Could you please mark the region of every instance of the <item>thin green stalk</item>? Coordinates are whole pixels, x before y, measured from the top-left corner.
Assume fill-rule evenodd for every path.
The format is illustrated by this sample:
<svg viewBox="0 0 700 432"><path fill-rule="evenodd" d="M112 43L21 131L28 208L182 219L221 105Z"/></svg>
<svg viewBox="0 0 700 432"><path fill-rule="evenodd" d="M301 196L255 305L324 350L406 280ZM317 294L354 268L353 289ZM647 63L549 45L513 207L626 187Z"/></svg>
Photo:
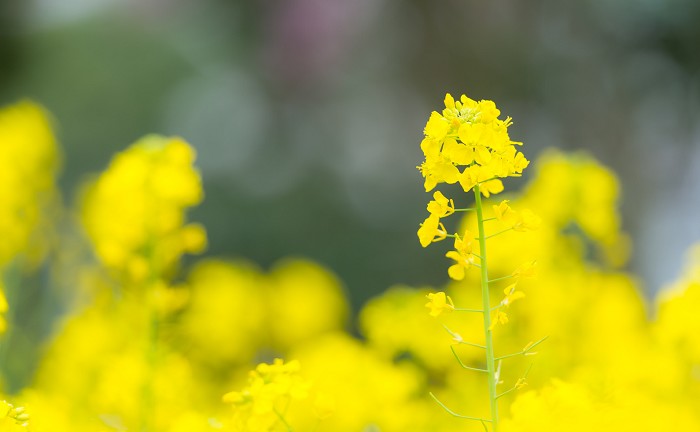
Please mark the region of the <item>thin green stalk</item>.
<svg viewBox="0 0 700 432"><path fill-rule="evenodd" d="M153 385L155 378L158 360L158 343L160 335L160 317L149 298L151 293L150 291L155 287L159 277L158 265L155 254L155 245L153 240L148 246L147 253L149 265L149 274L142 294L148 300L144 302L147 308L148 340L145 354L147 365L147 372L145 380L142 384L141 431L148 432L152 430L154 417L153 412L156 405L155 396Z"/></svg>
<svg viewBox="0 0 700 432"><path fill-rule="evenodd" d="M485 338L487 375L489 392L492 432L497 432L498 428L498 409L496 381L495 359L494 352L493 337L491 329L491 317L490 313L484 313L483 318ZM478 184L474 187L476 213L479 236L479 241L481 260L481 284L483 308L484 312L490 310L490 303L489 282L487 268L486 235L485 235L481 196L480 188Z"/></svg>
<svg viewBox="0 0 700 432"><path fill-rule="evenodd" d="M293 428L291 426L284 417L282 413L281 413L275 408L273 408L273 412L275 413L278 418L279 421L284 425L288 432L293 432Z"/></svg>

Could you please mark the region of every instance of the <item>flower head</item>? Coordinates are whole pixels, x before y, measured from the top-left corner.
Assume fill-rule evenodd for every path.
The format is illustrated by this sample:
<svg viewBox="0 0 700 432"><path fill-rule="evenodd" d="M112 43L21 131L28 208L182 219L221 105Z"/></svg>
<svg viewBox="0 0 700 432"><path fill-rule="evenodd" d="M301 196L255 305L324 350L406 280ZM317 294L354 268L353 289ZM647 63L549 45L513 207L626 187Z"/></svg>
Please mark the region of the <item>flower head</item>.
<svg viewBox="0 0 700 432"><path fill-rule="evenodd" d="M430 301L424 305L430 309L429 315L435 317L440 315L445 312L450 312L454 310L454 305L451 298L443 292L439 292L435 293L430 293L425 296Z"/></svg>
<svg viewBox="0 0 700 432"><path fill-rule="evenodd" d="M505 324L509 322L509 319L506 313L499 309L499 310L496 311L496 315L493 318L492 322L489 328L489 330L493 330L498 324Z"/></svg>
<svg viewBox="0 0 700 432"><path fill-rule="evenodd" d="M440 218L446 217L454 213L454 204L453 200L445 197L440 191L436 191L433 196L434 200L429 202L427 206L427 209L431 215L435 214Z"/></svg>
<svg viewBox="0 0 700 432"><path fill-rule="evenodd" d="M431 214L421 225L417 233L420 242L423 247L426 247L433 242L444 240L447 234L445 227L440 221L440 217L435 214Z"/></svg>
<svg viewBox="0 0 700 432"><path fill-rule="evenodd" d="M424 130L425 138L420 145L426 160L418 167L425 179L425 190L430 191L439 183L453 184L459 181L466 192L477 184L481 185L480 189L485 197L503 191L503 186L499 178L519 175L529 162L513 146L521 144L510 140L507 130L512 123L512 119L499 120L500 112L493 101L485 100L477 102L464 95L457 101L448 93L444 100L445 108L441 113L432 112Z"/></svg>
<svg viewBox="0 0 700 432"><path fill-rule="evenodd" d="M446 257L455 260L454 264L448 268L448 273L451 278L455 280L460 280L464 279L466 270L473 264L472 243L473 234L467 230L462 238L458 235L456 235L454 245L455 250L450 251L446 253Z"/></svg>
<svg viewBox="0 0 700 432"><path fill-rule="evenodd" d="M505 296L501 302L501 306L502 305L507 307L515 301L525 297L524 292L516 290L517 281L516 283L511 284L504 289Z"/></svg>
<svg viewBox="0 0 700 432"><path fill-rule="evenodd" d="M537 273L536 268L536 261L532 261L524 264L517 268L512 274L513 277L517 279L522 278L530 278L535 277Z"/></svg>

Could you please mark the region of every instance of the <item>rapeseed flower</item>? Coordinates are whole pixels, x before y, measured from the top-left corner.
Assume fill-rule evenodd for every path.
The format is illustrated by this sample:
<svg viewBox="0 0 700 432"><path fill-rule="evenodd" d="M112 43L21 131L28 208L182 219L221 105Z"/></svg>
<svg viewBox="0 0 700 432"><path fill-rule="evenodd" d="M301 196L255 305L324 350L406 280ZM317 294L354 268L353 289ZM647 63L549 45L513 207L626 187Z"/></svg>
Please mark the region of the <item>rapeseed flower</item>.
<svg viewBox="0 0 700 432"><path fill-rule="evenodd" d="M42 257L47 242L40 241L47 232L48 226L48 212L55 204L57 194L55 180L59 167L60 156L56 139L53 133L50 116L38 105L29 101L23 101L16 104L0 109L0 197L0 232L2 236L0 243L0 268L4 266L21 254L31 262L35 263Z"/></svg>
<svg viewBox="0 0 700 432"><path fill-rule="evenodd" d="M170 270L184 253L199 253L206 247L206 236L202 227L196 224L186 225L185 214L187 209L200 203L203 197L200 175L193 166L195 151L180 138L169 138L152 135L142 139L113 159L108 169L88 187L83 201L82 220L97 256L106 268L119 275L122 279L138 283L154 277L161 277Z"/></svg>
<svg viewBox="0 0 700 432"><path fill-rule="evenodd" d="M430 293L425 296L429 301L425 306L430 309L429 314L435 318L443 313L450 312L454 310L454 304L452 301L452 299L443 292L439 292L435 293Z"/></svg>
<svg viewBox="0 0 700 432"><path fill-rule="evenodd" d="M464 95L457 101L448 93L444 100L445 108L441 113L432 112L424 130L425 138L420 145L426 160L418 167L424 178L426 191L430 191L439 183L453 184L459 182L467 193L477 184L482 183L481 192L486 196L499 193L504 189L499 178L519 175L529 162L513 146L521 144L510 140L507 129L512 123L510 117L503 120L498 119L500 112L492 101L484 100L477 102Z"/></svg>
<svg viewBox="0 0 700 432"><path fill-rule="evenodd" d="M474 258L472 254L472 242L473 234L466 230L463 238L455 234L454 249L446 253L446 257L455 260L454 264L448 268L448 273L451 278L455 280L460 280L464 279L465 273L474 263Z"/></svg>

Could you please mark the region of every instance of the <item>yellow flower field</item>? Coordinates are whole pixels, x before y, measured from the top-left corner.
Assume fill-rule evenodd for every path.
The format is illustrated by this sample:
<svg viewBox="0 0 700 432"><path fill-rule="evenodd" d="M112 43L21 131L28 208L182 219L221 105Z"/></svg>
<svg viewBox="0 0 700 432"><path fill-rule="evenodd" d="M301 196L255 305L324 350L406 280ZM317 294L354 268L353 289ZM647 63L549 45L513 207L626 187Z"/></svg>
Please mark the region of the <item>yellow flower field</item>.
<svg viewBox="0 0 700 432"><path fill-rule="evenodd" d="M623 270L633 246L617 211L622 192L615 174L589 154L550 150L530 163L526 143L511 140L508 129L514 120L502 115L494 102L446 96L444 109L429 116L420 147L425 157L416 174L416 187L427 190L427 217L416 229L420 246L445 249L445 286L391 286L353 313L342 281L327 267L293 255L265 270L244 258L198 257L215 235L188 215L205 197L194 148L182 138L148 135L127 146L79 189L76 204L66 204L58 186L62 152L55 135L56 120L35 102L23 101L0 109L0 329L4 413L0 431L282 432L623 431L700 431L700 245L687 253L687 268L648 302L636 276ZM15 319L41 301L21 295L26 281L32 278L61 281L71 287L41 294L63 305L59 318L52 319L38 359L23 359L11 349L25 338ZM13 364L32 363L30 382L18 390L11 387ZM508 177L526 177L523 189L514 191Z"/></svg>

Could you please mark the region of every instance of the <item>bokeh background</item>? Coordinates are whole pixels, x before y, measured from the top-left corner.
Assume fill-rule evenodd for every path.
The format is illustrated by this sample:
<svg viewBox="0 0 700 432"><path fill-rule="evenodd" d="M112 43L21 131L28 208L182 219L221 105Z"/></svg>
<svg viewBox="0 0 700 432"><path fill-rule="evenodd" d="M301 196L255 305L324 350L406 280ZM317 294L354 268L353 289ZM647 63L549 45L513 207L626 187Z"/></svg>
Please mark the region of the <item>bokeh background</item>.
<svg viewBox="0 0 700 432"><path fill-rule="evenodd" d="M526 143L526 155L533 160L547 147L586 151L619 173L623 190L622 218L635 246L629 269L642 276L649 294L680 272L683 251L700 236L700 2L690 0L467 1L463 0L272 0L250 1L118 0L8 0L0 3L0 102L4 105L25 97L41 102L54 116L65 155L61 183L65 203L74 204L81 182L105 168L113 154L147 133L178 134L196 147L207 199L191 216L210 232L209 255L245 257L264 267L287 255L307 256L334 270L345 283L355 307L394 283L438 285L446 281L442 249L421 249L414 232L425 216L426 197L416 165L423 159L418 146L429 111L440 109L445 92L495 100L502 112L515 118L510 137ZM510 180L507 188L517 189L519 182Z"/></svg>

